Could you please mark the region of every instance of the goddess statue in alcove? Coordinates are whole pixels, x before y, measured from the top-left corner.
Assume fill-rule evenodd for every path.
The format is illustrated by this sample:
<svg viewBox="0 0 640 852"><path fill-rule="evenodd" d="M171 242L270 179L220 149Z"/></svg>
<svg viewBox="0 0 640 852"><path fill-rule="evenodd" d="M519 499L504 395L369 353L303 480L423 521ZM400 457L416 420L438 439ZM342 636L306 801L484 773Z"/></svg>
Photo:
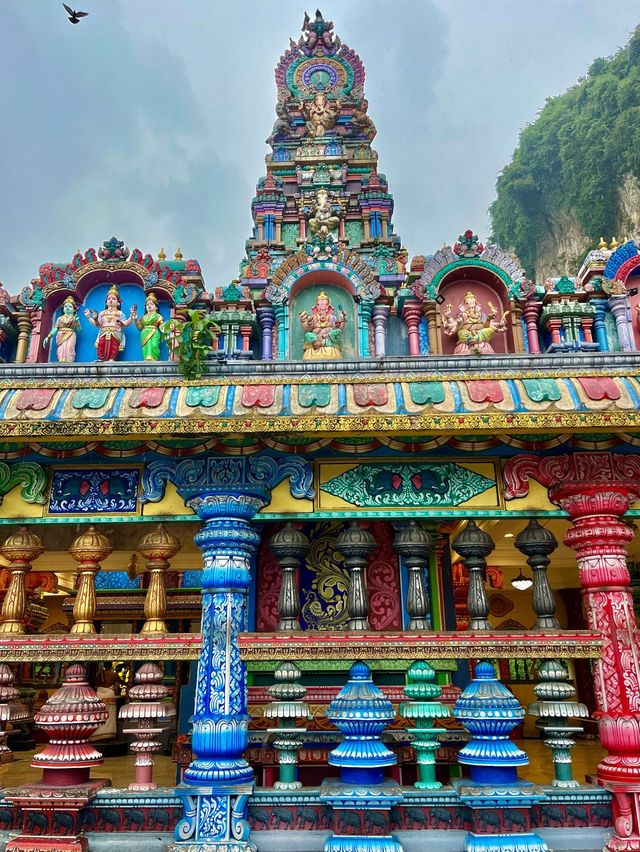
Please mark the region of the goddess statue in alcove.
<svg viewBox="0 0 640 852"><path fill-rule="evenodd" d="M77 314L77 308L73 297L69 296L64 300L62 314L54 321L50 333L43 339L43 344L46 348L50 340L55 337L57 361L61 363L71 363L75 361L76 352L77 334L81 327Z"/></svg>
<svg viewBox="0 0 640 852"><path fill-rule="evenodd" d="M457 335L458 342L454 350L454 354L493 354L494 350L490 342L497 332L505 332L507 327L506 320L510 312L503 313L502 318L498 320L498 312L491 302L487 302L489 313L484 313L481 305L473 292L469 291L465 296L463 301L458 307L458 316L452 316L452 306L449 302L442 314L444 333L449 336Z"/></svg>
<svg viewBox="0 0 640 852"><path fill-rule="evenodd" d="M342 331L346 322L346 313L342 310L337 314L329 298L325 292L321 291L309 314L304 310L300 312L300 321L304 331L303 360L314 360L338 358L342 358Z"/></svg>

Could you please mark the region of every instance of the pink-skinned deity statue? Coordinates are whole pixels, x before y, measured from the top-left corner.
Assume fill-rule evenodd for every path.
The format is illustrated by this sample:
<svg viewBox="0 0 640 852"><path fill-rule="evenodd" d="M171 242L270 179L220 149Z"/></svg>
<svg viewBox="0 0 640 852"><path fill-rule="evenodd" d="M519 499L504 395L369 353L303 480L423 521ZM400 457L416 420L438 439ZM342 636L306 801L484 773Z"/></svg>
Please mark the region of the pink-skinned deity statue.
<svg viewBox="0 0 640 852"><path fill-rule="evenodd" d="M300 320L304 333L303 360L316 360L338 358L342 358L342 331L346 323L346 314L342 309L338 315L326 293L321 291L309 314L304 310L300 312Z"/></svg>
<svg viewBox="0 0 640 852"><path fill-rule="evenodd" d="M507 326L506 321L510 311L503 313L502 317L498 320L498 312L491 302L487 302L489 313L483 312L481 305L474 293L469 291L465 296L463 301L458 307L458 314L454 317L452 313L452 306L449 302L442 314L444 333L449 336L457 336L458 341L453 354L492 354L494 350L490 342L496 334L506 331Z"/></svg>
<svg viewBox="0 0 640 852"><path fill-rule="evenodd" d="M108 292L105 302L105 309L99 313L92 310L85 310L85 317L99 330L95 344L99 361L115 361L119 353L124 350L125 342L123 329L136 320L137 316L137 307L133 305L128 318L121 310L121 300L117 287L113 286Z"/></svg>

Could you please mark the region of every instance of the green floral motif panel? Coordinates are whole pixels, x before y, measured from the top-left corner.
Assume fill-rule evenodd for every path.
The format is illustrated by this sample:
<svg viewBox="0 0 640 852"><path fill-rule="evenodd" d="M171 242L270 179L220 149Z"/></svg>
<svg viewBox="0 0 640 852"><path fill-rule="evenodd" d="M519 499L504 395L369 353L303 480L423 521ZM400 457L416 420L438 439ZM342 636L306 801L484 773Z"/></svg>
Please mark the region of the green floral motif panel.
<svg viewBox="0 0 640 852"><path fill-rule="evenodd" d="M282 228L282 240L285 246L285 248L295 250L297 249L297 241L299 237L299 224L295 223L283 223Z"/></svg>
<svg viewBox="0 0 640 852"><path fill-rule="evenodd" d="M214 385L210 386L194 386L188 388L185 400L186 404L191 407L201 406L202 407L211 407L217 404L220 392L220 386Z"/></svg>
<svg viewBox="0 0 640 852"><path fill-rule="evenodd" d="M364 238L364 228L361 221L355 221L346 221L344 228L346 237L348 238L350 247L359 246L362 242Z"/></svg>
<svg viewBox="0 0 640 852"><path fill-rule="evenodd" d="M410 382L409 386L412 402L417 405L432 404L438 404L444 402L445 398L445 393L444 388L441 382L433 381L427 381L425 382Z"/></svg>
<svg viewBox="0 0 640 852"><path fill-rule="evenodd" d="M321 485L322 490L361 508L376 507L406 507L457 506L495 486L495 482L487 477L452 462L442 463L401 463L390 465L363 464L349 470Z"/></svg>
<svg viewBox="0 0 640 852"><path fill-rule="evenodd" d="M534 402L553 401L557 401L561 399L561 392L556 381L550 378L534 379L522 379L522 382L528 396Z"/></svg>
<svg viewBox="0 0 640 852"><path fill-rule="evenodd" d="M109 388L82 388L75 391L72 403L73 408L79 410L87 408L90 409L99 409L106 405L111 389Z"/></svg>
<svg viewBox="0 0 640 852"><path fill-rule="evenodd" d="M317 385L300 385L298 388L298 398L300 406L305 407L317 406L322 407L329 405L331 394L331 386L326 384L321 384Z"/></svg>

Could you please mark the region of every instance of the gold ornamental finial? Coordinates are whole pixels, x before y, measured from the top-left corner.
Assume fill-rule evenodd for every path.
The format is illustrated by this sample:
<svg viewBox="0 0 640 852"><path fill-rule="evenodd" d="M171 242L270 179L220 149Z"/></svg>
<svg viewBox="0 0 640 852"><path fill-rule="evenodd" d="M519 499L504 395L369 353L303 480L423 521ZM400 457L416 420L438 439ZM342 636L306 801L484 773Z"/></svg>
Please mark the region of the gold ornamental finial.
<svg viewBox="0 0 640 852"><path fill-rule="evenodd" d="M164 260L166 259L166 255L164 250L162 247L158 253L158 259L163 261Z"/></svg>
<svg viewBox="0 0 640 852"><path fill-rule="evenodd" d="M183 255L180 248L178 247L176 251L174 256L175 260L179 260L178 261L183 259Z"/></svg>
<svg viewBox="0 0 640 852"><path fill-rule="evenodd" d="M607 243L601 235L598 246L598 250L599 249L603 251L608 249L608 245Z"/></svg>
<svg viewBox="0 0 640 852"><path fill-rule="evenodd" d="M617 241L616 237L613 237L612 242L611 240L610 247L611 251L615 251L619 245L618 241Z"/></svg>

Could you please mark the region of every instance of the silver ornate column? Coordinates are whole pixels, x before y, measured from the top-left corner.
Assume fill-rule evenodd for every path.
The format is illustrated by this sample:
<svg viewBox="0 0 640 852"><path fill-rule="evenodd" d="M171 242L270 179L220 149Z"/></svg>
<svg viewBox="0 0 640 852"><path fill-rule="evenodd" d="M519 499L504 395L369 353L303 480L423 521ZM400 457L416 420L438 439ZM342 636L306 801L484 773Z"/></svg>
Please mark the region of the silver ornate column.
<svg viewBox="0 0 640 852"><path fill-rule="evenodd" d="M347 610L349 614L347 630L369 630L370 626L368 618L369 610L369 604L365 572L369 557L375 548L375 540L369 532L361 528L356 522L352 521L347 528L342 531L336 542L336 550L343 554L350 578L349 588L347 598Z"/></svg>
<svg viewBox="0 0 640 852"><path fill-rule="evenodd" d="M467 603L470 619L469 630L491 630L492 626L488 619L489 609L489 602L485 587L486 571L486 558L493 550L495 545L491 537L477 526L474 520L469 520L466 527L453 541L451 546L461 557L469 576L470 580Z"/></svg>
<svg viewBox="0 0 640 852"><path fill-rule="evenodd" d="M297 575L302 560L307 553L310 546L308 538L299 530L294 527L289 521L280 531L273 536L270 542L270 548L277 558L282 575L278 606L279 623L277 629L281 631L300 630L300 600Z"/></svg>
<svg viewBox="0 0 640 852"><path fill-rule="evenodd" d="M555 615L556 605L555 599L547 577L547 569L550 561L548 557L557 547L557 542L552 533L538 523L537 519L532 519L524 530L517 535L514 541L515 547L527 557L527 564L531 567L533 575L533 597L532 604L537 617L535 625L535 629L552 629L561 627Z"/></svg>
<svg viewBox="0 0 640 852"><path fill-rule="evenodd" d="M409 619L408 629L413 631L430 629L430 624L428 619L429 609L429 598L425 580L425 571L428 566L429 555L433 548L433 539L416 520L412 520L397 532L393 544L394 549L403 558L408 570L408 582L406 608Z"/></svg>

